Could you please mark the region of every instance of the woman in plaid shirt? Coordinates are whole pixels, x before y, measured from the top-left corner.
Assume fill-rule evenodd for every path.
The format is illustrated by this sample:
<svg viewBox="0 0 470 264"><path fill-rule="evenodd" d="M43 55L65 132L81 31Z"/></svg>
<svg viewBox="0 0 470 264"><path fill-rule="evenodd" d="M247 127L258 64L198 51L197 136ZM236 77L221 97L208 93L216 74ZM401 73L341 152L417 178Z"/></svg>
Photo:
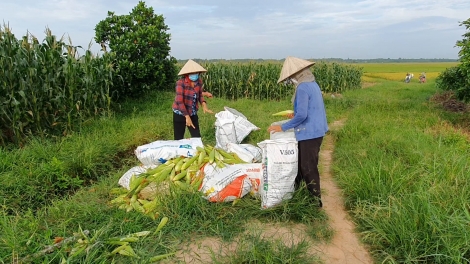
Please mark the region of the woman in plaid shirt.
<svg viewBox="0 0 470 264"><path fill-rule="evenodd" d="M176 96L172 107L173 111L174 140L179 140L184 138L185 130L187 126L192 137L201 137L197 113L199 108L199 104L202 105L204 113L214 113L207 108L206 102L204 99L204 95L211 97L211 94L203 91L203 83L200 74L207 71L200 65L192 60L188 60L181 70L178 75L184 76L176 82Z"/></svg>

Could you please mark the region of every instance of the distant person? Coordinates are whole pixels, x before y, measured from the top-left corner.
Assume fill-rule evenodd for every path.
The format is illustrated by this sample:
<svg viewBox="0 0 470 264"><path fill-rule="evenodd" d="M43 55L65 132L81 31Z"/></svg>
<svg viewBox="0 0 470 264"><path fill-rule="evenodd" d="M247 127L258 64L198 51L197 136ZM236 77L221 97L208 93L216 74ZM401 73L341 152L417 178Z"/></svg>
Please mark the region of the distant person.
<svg viewBox="0 0 470 264"><path fill-rule="evenodd" d="M316 82L310 68L316 62L312 62L294 57L287 57L283 65L278 83L286 80L290 83L294 84L295 90L293 98L294 113L288 117L292 119L282 125L273 125L268 128L268 132L279 132L288 130L294 128L296 140L298 141L298 174L295 181L297 187L300 186L301 181L304 180L311 195L318 200L318 206L322 208L319 169L318 171L319 153L323 138L328 130L327 118L321 90L319 86Z"/></svg>
<svg viewBox="0 0 470 264"><path fill-rule="evenodd" d="M203 84L201 74L208 71L193 60L188 60L178 74L181 78L176 83L176 95L172 106L173 112L173 117L174 139L179 140L184 138L186 128L187 126L192 137L201 137L198 116L199 105L202 105L204 113L214 113L207 106L204 96L212 97L212 94L203 91Z"/></svg>
<svg viewBox="0 0 470 264"><path fill-rule="evenodd" d="M406 80L403 82L408 83L411 81L412 75L413 74L407 73L405 79Z"/></svg>
<svg viewBox="0 0 470 264"><path fill-rule="evenodd" d="M420 83L425 83L426 81L426 76L425 72L422 72L419 78L420 79Z"/></svg>

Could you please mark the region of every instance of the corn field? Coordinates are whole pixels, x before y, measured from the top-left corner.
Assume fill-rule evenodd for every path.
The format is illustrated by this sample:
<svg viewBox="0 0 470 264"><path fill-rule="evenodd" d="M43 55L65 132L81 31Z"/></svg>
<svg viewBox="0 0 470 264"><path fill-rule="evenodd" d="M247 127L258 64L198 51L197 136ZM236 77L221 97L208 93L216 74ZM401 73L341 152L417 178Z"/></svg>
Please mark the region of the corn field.
<svg viewBox="0 0 470 264"><path fill-rule="evenodd" d="M28 33L18 40L5 24L0 30L0 146L12 142L20 145L29 135L48 136L66 135L73 131L79 131L84 121L94 116L111 113L111 102L119 76L113 70L113 56L106 53L102 56L93 56L89 46L84 55L78 54L78 47L73 46L70 37L67 45L62 38L58 39L47 28L44 41L40 44L37 38ZM245 98L260 100L280 100L292 96L293 88L277 81L283 64L277 61L240 63L228 62L210 62L204 61L200 63L209 71L203 75L205 90L211 92L216 97L234 100ZM320 86L324 92L342 92L346 90L359 88L361 84L362 68L344 64L317 62L312 69Z"/></svg>
<svg viewBox="0 0 470 264"><path fill-rule="evenodd" d="M245 63L239 62L235 63L231 62L200 62L203 67L207 69L207 73L203 74L204 82L204 89L212 93L214 96L234 100L243 98L247 98L261 100L278 100L292 96L293 91L292 86L286 86L284 83L276 84L282 67L282 62L253 62ZM346 90L361 88L361 84L362 68L344 64L334 63L318 62L311 68L323 92L332 93L340 93Z"/></svg>
<svg viewBox="0 0 470 264"><path fill-rule="evenodd" d="M77 47L72 46L70 37L69 45L64 43L63 39L57 39L48 28L43 43L39 43L36 37L29 33L18 40L5 24L0 30L0 146L9 142L20 143L29 135L64 135L77 128L90 116L103 114L110 110L110 88L112 87L114 74L112 68L111 59L105 56L96 59L88 48L83 56L78 55Z"/></svg>

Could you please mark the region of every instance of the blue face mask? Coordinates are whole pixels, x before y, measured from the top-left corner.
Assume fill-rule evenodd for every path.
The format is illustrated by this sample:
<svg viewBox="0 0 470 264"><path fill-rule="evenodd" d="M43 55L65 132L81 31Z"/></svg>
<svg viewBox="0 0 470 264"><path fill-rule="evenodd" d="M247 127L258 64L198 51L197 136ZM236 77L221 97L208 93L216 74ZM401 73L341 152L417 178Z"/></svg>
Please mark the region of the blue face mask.
<svg viewBox="0 0 470 264"><path fill-rule="evenodd" d="M199 74L197 73L195 74L189 74L189 79L192 81L197 81L199 77Z"/></svg>

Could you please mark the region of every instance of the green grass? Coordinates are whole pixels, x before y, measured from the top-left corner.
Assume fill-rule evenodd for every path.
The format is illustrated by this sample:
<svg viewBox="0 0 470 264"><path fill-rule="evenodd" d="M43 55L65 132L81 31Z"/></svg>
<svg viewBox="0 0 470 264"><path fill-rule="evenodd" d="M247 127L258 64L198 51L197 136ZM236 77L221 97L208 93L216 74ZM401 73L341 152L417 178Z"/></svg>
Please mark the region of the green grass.
<svg viewBox="0 0 470 264"><path fill-rule="evenodd" d="M469 197L470 143L464 135L448 129L438 129L445 120L441 119L440 110L427 101L436 91L431 82L427 84L381 82L371 89L365 89L346 96L353 100L361 101L349 114L347 123L342 130L336 133L335 166L335 174L347 198L347 204L364 234L363 239L370 245L377 259L392 263L467 263L470 258L470 248L468 241L470 231Z"/></svg>
<svg viewBox="0 0 470 264"><path fill-rule="evenodd" d="M108 204L115 197L109 193L111 189L117 187L117 181L129 168L140 164L132 151L138 146L157 140L172 139L171 103L174 95L170 93L154 93L151 97L124 104L119 114L88 122L81 132L53 142L32 140L25 148L18 150L1 149L0 174L4 183L0 188L2 203L0 226L0 259L6 262L20 260L35 253L52 244L55 237L70 237L81 228L97 236L100 243L111 237L147 230L154 230L160 219L153 220L133 211L127 213ZM163 199L164 206L160 212L160 216L167 215L170 219L161 236L136 243L133 248L143 261L153 256L178 250L181 244L195 237L214 236L230 241L242 235L246 223L252 219L262 220L268 223L302 223L308 225L307 232L317 240L328 240L332 233L328 226L325 214L318 210L308 198L306 190L302 189L289 201L275 209L261 210L261 200L247 197L234 206L229 203L223 204L209 203L198 195L173 193ZM279 102L244 100L234 102L220 99L208 99L209 108L216 112L221 111L225 105L237 109L247 116L250 121L259 126L260 130L252 132L244 142L254 144L270 137L266 128L279 118L270 115L292 107L289 100ZM98 246L90 248L87 255L71 258L67 252L73 246L70 245L40 258L36 261L59 263L63 257L74 263L98 263L108 261L112 258L102 253L111 251L110 247ZM215 117L201 112L200 117L201 130L204 143L215 145L214 125ZM297 254L302 255L304 246L293 245L293 253L276 257L281 261L285 258L296 258ZM86 187L77 188L81 184L68 182L73 177L83 180ZM117 263L128 263L127 257L115 256ZM56 187L58 179L62 179L63 191ZM264 247L263 241L259 246Z"/></svg>
<svg viewBox="0 0 470 264"><path fill-rule="evenodd" d="M220 264L225 263L237 264L240 263L261 263L272 264L279 263L277 264L290 263L294 264L315 263L323 263L320 259L311 255L308 242L304 241L292 246L286 246L284 241L279 240L272 241L268 241L262 238L260 232L253 235L246 235L242 237L243 243L238 244L238 246L234 254L228 256L218 257L218 256L213 259L214 263Z"/></svg>
<svg viewBox="0 0 470 264"><path fill-rule="evenodd" d="M133 153L137 146L157 140L172 139L171 105L174 94L156 92L150 96L123 104L119 113L87 122L81 132L53 141L33 140L22 149L0 149L0 201L0 263L13 263L42 250L57 237L71 237L81 229L88 230L95 241L86 254L71 258L68 251L75 245L70 244L36 259L40 263L60 263L63 257L71 263L110 263L113 258L116 263L147 263L152 256L179 251L184 244L214 236L224 243L240 241L238 250L229 254L211 252L214 263L319 263L319 258L310 252L308 241L289 245L275 239L269 240L246 228L251 221L287 225L298 223L306 225L306 232L313 241L328 242L333 233L328 224L328 217L312 205L305 189L298 190L292 199L275 208L261 211L259 199L247 196L234 206L230 203L210 203L195 194L184 194L174 191L163 197L160 217L167 216L170 220L160 233L143 238L131 245L140 259L106 255L114 248L104 243L109 238L146 230L153 231L161 219L153 220L134 211L127 213L108 204L115 196L110 191L125 172L139 163ZM334 174L344 192L347 206L361 233L361 238L369 247L377 263L467 263L470 258L470 221L469 140L462 132L454 127L470 119L462 114L446 113L428 101L437 91L432 80L425 84L400 82L377 79L374 85L365 89L344 93L342 98L324 95L329 123L346 117L346 123L341 130L329 133L335 138ZM251 132L243 143L256 144L268 138L267 126L280 119L270 114L291 108L290 97L278 102L247 100L230 101L215 98L207 100L209 108L218 113L226 105L241 112L261 130ZM203 142L215 145L215 116L201 113L200 120ZM177 260L170 258L168 264Z"/></svg>

